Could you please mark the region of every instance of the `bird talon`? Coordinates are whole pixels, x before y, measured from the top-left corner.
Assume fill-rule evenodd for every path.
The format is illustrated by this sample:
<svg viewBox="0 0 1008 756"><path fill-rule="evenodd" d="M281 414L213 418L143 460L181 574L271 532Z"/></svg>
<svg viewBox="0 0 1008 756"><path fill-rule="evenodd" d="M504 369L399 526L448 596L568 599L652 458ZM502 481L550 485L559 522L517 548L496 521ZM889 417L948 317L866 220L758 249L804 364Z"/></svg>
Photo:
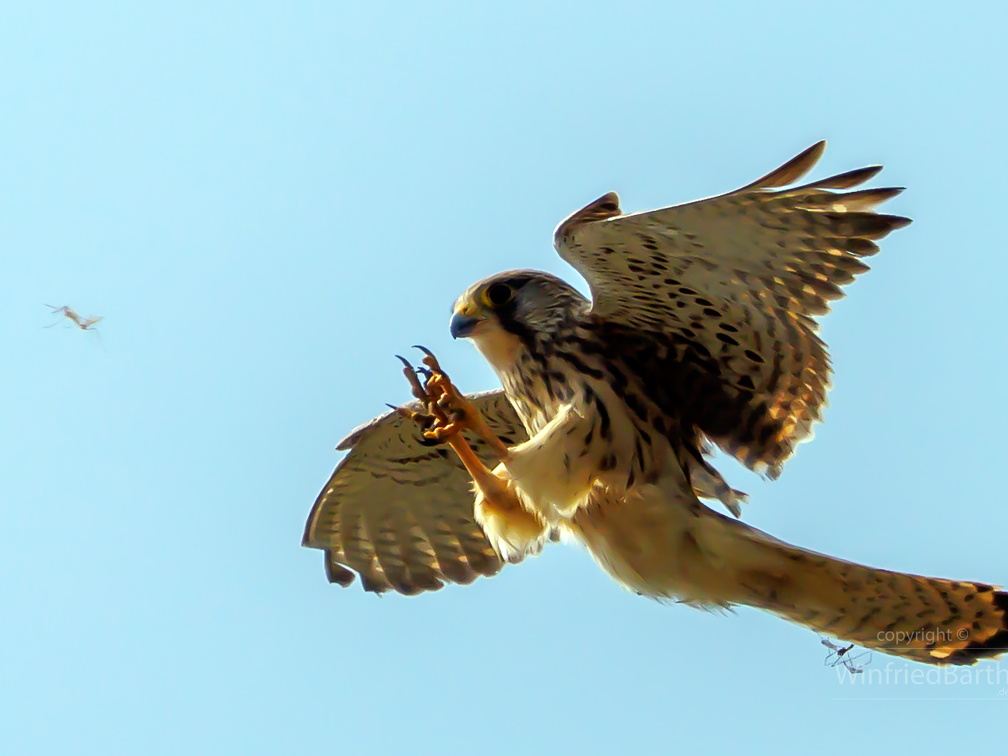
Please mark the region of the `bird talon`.
<svg viewBox="0 0 1008 756"><path fill-rule="evenodd" d="M452 382L430 350L420 345L413 345L424 354L422 360L423 366L414 366L404 357L396 355L403 364L403 373L410 385L412 394L421 404L423 412L395 408L402 416L410 419L418 425L421 431L421 441L426 447L450 441L459 435L462 430L468 429L487 442L498 458L505 459L509 452L507 448L489 428L484 420Z"/></svg>
<svg viewBox="0 0 1008 756"><path fill-rule="evenodd" d="M435 355L427 348L421 345L413 345L413 347L423 352L424 356L422 359L423 364L436 373L439 373L443 375L447 378L447 376L441 368Z"/></svg>
<svg viewBox="0 0 1008 756"><path fill-rule="evenodd" d="M420 428L424 445L436 445L444 442L461 431L465 426L466 411L461 411L454 405L460 395L440 368L434 355L425 347L417 346L424 354L423 362L425 366L415 366L401 355L395 355L403 364L403 373L410 385L412 395L418 400L426 411L418 411L389 405L402 416L415 422Z"/></svg>
<svg viewBox="0 0 1008 756"><path fill-rule="evenodd" d="M435 425L435 426L423 431L424 437L428 439L435 439L443 441L463 430L464 424L453 420L441 425Z"/></svg>
<svg viewBox="0 0 1008 756"><path fill-rule="evenodd" d="M413 410L409 408L386 403L386 406L405 418L414 422L423 429L429 428L435 423L436 419L431 415L426 413Z"/></svg>
<svg viewBox="0 0 1008 756"><path fill-rule="evenodd" d="M410 385L412 395L418 400L426 405L430 402L430 397L425 386L421 383L417 377L415 368L408 360L400 355L395 355L404 365L402 371L407 380Z"/></svg>
<svg viewBox="0 0 1008 756"><path fill-rule="evenodd" d="M434 439L429 439L421 435L417 440L422 446L427 447L434 447L441 446L447 442L446 438L445 440Z"/></svg>

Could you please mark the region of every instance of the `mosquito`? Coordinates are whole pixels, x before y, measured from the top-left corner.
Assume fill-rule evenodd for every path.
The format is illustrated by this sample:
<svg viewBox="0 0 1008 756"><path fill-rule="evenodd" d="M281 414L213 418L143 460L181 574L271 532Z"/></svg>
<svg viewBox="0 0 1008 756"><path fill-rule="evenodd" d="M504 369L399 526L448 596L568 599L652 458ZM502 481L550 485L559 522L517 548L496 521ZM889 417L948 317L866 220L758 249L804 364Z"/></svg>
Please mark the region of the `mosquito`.
<svg viewBox="0 0 1008 756"><path fill-rule="evenodd" d="M843 646L838 645L825 638L821 638L821 643L829 650L824 660L824 665L833 668L841 666L847 669L850 674L862 674L865 666L870 662L871 655L869 651L853 654L849 653L855 648L853 643Z"/></svg>

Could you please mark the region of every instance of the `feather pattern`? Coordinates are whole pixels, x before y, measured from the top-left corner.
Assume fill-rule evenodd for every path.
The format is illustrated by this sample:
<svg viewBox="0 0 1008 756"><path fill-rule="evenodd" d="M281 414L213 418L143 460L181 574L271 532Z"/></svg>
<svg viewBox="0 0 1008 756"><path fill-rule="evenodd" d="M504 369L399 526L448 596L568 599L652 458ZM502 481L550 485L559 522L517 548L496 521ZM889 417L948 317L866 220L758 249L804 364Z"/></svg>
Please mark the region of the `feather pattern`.
<svg viewBox="0 0 1008 756"><path fill-rule="evenodd" d="M422 445L416 425L391 411L354 430L336 447L340 450L349 450L316 500L306 526L303 545L326 551L326 568L329 581L347 587L359 573L364 589L378 593L390 590L409 595L440 588L446 582L469 583L481 576L495 575L503 564L474 518L472 482L464 467L448 448ZM510 444L522 442L527 435L502 390L468 396L501 439ZM468 438L477 454L489 464L491 456L481 439Z"/></svg>
<svg viewBox="0 0 1008 756"><path fill-rule="evenodd" d="M731 397L727 412L699 397L686 397L694 407L710 406L713 410L696 418L701 429L717 444L751 468L776 478L797 443L810 437L814 423L820 420L831 378L830 360L814 318L829 311L829 303L843 296L841 288L869 269L862 259L879 251L875 241L910 222L906 217L874 213L875 206L901 192L899 187L842 191L860 185L881 170L877 167L858 169L793 188L779 188L804 176L819 158L825 144L820 142L754 183L717 197L644 213L621 215L616 195L611 192L561 223L555 234L556 251L587 279L593 295L592 314L611 328L684 345L701 357L711 380L725 386Z"/></svg>

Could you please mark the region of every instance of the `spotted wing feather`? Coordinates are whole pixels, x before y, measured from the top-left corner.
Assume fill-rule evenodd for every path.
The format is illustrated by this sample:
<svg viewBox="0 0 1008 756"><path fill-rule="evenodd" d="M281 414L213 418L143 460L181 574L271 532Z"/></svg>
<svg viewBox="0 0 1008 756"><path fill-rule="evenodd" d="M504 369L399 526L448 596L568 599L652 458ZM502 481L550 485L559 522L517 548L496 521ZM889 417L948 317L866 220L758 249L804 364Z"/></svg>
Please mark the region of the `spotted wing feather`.
<svg viewBox="0 0 1008 756"><path fill-rule="evenodd" d="M327 577L334 583L348 587L358 574L365 590L381 593L390 590L409 595L439 589L446 582L469 584L479 576L495 575L503 564L474 518L471 477L448 446L423 446L416 425L392 411L354 430L337 448L349 451L317 498L308 519L302 545L324 550ZM501 390L468 396L492 429L508 445L526 440L526 432ZM467 437L477 455L489 464L493 461L483 441Z"/></svg>
<svg viewBox="0 0 1008 756"><path fill-rule="evenodd" d="M775 477L797 443L808 437L823 408L831 374L829 358L813 318L828 312L830 302L843 296L841 288L869 268L862 259L879 251L875 241L910 222L906 218L873 212L876 205L900 193L899 187L848 191L879 173L874 165L796 187L780 188L803 177L821 156L825 142L820 142L755 182L725 195L649 212L623 215L615 192L606 195L561 223L555 234L556 250L588 280L593 296L593 312L603 324L652 336L671 355L684 344L727 400L713 403L706 394L687 398L696 409L698 427L716 443L751 468ZM648 379L660 383L665 377L658 373ZM681 413L682 406L662 408Z"/></svg>

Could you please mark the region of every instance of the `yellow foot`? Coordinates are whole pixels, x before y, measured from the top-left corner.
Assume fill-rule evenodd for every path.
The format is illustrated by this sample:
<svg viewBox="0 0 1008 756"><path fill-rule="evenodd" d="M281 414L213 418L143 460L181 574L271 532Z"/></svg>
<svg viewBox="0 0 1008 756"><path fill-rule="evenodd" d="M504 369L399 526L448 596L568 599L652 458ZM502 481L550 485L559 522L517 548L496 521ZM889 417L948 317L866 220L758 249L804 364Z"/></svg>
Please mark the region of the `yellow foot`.
<svg viewBox="0 0 1008 756"><path fill-rule="evenodd" d="M433 354L425 347L415 346L424 353L422 368L415 368L403 357L398 357L404 364L403 372L410 384L413 395L422 403L426 410L426 418L418 419L425 440L436 443L446 441L463 430L469 430L486 443L497 458L502 461L509 458L510 450L489 427L479 412L454 385ZM425 379L422 384L417 376L418 372Z"/></svg>
<svg viewBox="0 0 1008 756"><path fill-rule="evenodd" d="M487 507L502 515L519 514L538 518L527 512L507 481L492 472L479 458L461 433L463 429L469 429L485 441L502 462L511 456L509 449L492 431L472 404L458 391L431 352L423 347L418 347L425 355L423 359L424 368L415 368L403 357L398 357L404 364L403 374L410 384L413 396L418 399L423 407L422 411L389 405L401 415L414 421L420 428L424 441L430 444L447 443L455 452L473 479ZM424 377L424 383L418 377L418 373Z"/></svg>

